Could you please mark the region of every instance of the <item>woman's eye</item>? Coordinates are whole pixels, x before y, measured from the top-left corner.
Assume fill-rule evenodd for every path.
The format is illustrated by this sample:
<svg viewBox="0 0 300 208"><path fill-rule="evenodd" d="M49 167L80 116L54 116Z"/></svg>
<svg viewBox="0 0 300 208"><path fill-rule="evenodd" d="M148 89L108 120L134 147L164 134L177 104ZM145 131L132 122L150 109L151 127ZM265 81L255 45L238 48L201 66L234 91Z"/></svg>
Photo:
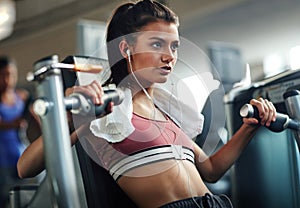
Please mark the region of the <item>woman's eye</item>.
<svg viewBox="0 0 300 208"><path fill-rule="evenodd" d="M156 42L151 45L155 48L161 48L162 45L160 44L162 43Z"/></svg>
<svg viewBox="0 0 300 208"><path fill-rule="evenodd" d="M179 44L177 43L173 43L171 46L171 50L175 51L178 50L179 46Z"/></svg>

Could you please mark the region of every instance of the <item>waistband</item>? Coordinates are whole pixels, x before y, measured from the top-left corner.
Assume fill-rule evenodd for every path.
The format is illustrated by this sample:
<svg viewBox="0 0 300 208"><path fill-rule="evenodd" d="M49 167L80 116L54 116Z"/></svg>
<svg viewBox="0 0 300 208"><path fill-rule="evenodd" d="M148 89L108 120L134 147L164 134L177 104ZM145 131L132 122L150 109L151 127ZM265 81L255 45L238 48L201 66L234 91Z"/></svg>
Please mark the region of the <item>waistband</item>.
<svg viewBox="0 0 300 208"><path fill-rule="evenodd" d="M141 166L144 165L156 162L170 159L183 160L188 160L194 163L194 152L190 149L186 147L179 145L166 145L164 146L154 147L150 149L144 150L141 151L128 156L115 163L115 164L110 167L110 173L113 177L116 181L117 180L126 172L130 170Z"/></svg>
<svg viewBox="0 0 300 208"><path fill-rule="evenodd" d="M212 195L207 193L202 197L194 197L176 201L169 203L160 207L161 208L233 208L233 206L229 198L225 195Z"/></svg>

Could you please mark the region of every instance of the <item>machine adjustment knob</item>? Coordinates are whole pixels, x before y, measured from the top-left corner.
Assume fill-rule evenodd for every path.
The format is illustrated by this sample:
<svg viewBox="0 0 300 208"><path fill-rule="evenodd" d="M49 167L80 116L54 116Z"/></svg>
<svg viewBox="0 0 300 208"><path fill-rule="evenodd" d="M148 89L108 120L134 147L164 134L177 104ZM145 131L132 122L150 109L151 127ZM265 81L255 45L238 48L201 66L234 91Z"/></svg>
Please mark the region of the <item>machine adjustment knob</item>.
<svg viewBox="0 0 300 208"><path fill-rule="evenodd" d="M42 99L37 99L33 104L33 109L36 114L40 116L43 116L48 112L49 104L46 100Z"/></svg>

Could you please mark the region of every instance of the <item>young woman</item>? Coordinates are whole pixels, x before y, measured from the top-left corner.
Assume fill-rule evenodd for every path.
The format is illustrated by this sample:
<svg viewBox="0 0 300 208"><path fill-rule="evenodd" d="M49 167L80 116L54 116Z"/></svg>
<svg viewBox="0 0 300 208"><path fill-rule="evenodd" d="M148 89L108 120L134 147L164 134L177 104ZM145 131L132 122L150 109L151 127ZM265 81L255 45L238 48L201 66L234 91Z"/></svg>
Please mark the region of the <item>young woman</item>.
<svg viewBox="0 0 300 208"><path fill-rule="evenodd" d="M166 82L175 65L177 58L177 50L180 44L178 29L178 17L168 8L157 2L149 0L143 0L135 3L126 3L117 8L108 25L107 32L107 46L109 62L111 67L111 76L107 83L113 83L123 88L125 93L125 99L120 107L116 106L111 114L99 120L92 122L90 128L81 127L77 126L76 139L85 138L91 143L100 164L107 168L112 176L138 207L146 208L161 207L167 208L172 207L232 207L230 200L225 195L217 196L212 194L205 185L203 181L212 182L217 181L231 166L252 138L259 126L264 125L268 126L271 122L275 121L276 111L272 103L264 99L252 99L250 103L258 108L261 122L252 118L244 119L244 123L228 143L211 156L207 156L191 139L188 132L174 119L173 108L169 111L159 107L155 101L155 84ZM34 156L27 150L19 161L19 172L21 176L29 176L28 172L34 168L29 158ZM169 104L171 96L165 96L162 100ZM99 96L100 92L93 94L87 91L92 97ZM102 87L98 86L93 90L97 92ZM42 147L41 141L37 149Z"/></svg>

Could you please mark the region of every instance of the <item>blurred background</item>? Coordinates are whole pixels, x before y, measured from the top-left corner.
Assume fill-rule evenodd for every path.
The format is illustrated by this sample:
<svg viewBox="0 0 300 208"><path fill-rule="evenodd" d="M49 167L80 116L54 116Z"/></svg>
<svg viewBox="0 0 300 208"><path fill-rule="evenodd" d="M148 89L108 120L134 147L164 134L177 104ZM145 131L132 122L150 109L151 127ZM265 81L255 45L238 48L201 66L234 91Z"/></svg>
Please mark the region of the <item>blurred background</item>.
<svg viewBox="0 0 300 208"><path fill-rule="evenodd" d="M264 77L264 68L272 63L281 71L291 64L290 53L292 48L300 44L300 29L299 25L300 13L300 0L189 0L185 1L179 0L165 0L161 2L168 5L179 15L181 24L180 29L181 35L196 44L204 50L211 41L218 41L231 44L241 51L245 62L249 63L251 70L251 80L258 80ZM68 55L78 53L78 21L85 20L101 21L105 23L111 14L112 9L124 1L118 0L88 0L84 1L76 0L0 0L0 54L5 54L15 57L19 67L20 85L26 85L25 74L32 69L33 62L45 56L52 54L58 54L62 59Z"/></svg>
<svg viewBox="0 0 300 208"><path fill-rule="evenodd" d="M226 93L230 91L235 83L240 81L247 77L248 81L254 83L286 71L300 68L300 0L159 0L172 8L180 17L180 35L200 48L206 53L217 69ZM104 40L105 25L112 12L113 8L125 1L117 0L24 0L0 0L0 55L7 55L16 59L18 66L19 86L29 89L34 94L32 84L26 81L26 74L33 70L33 63L42 58L56 53L61 60L70 55L76 54L81 55L106 56L100 51L95 51L95 47ZM224 178L211 187L215 193L225 193L230 196L232 191L239 199L237 204L245 203L241 207L270 207L297 207L300 203L300 163L298 150L288 133L274 135L269 132L262 132L259 137L268 137L267 143L258 143L263 140L254 140L256 143L248 149L236 167L236 174L226 174ZM299 88L298 73L283 80L279 77L266 87L262 86L258 88L251 87L244 92L236 91L232 95L226 105L233 105L234 112L229 111L228 116L234 115L236 121L229 130L233 129L241 123L239 116L235 111L249 99L263 92L275 91L271 84L276 85L276 93L280 91L280 99L287 88L282 85L291 86L290 82L282 82L288 80L295 79ZM214 102L220 104L223 100L224 92L216 91L212 95L215 99L210 98L210 103L205 105L204 112ZM222 117L225 112L224 108L215 109L214 116ZM219 128L223 123L219 120L216 128L209 126L220 138ZM260 201L252 206L249 202L256 201L247 197L250 193ZM199 136L197 143L203 146L203 139ZM274 100L282 106L283 100ZM204 130L203 137L210 133ZM271 139L279 136L277 142ZM228 135L224 135L223 142L227 139ZM289 164L291 157L295 159ZM277 186L278 181L283 182ZM253 168L249 170L248 166Z"/></svg>

